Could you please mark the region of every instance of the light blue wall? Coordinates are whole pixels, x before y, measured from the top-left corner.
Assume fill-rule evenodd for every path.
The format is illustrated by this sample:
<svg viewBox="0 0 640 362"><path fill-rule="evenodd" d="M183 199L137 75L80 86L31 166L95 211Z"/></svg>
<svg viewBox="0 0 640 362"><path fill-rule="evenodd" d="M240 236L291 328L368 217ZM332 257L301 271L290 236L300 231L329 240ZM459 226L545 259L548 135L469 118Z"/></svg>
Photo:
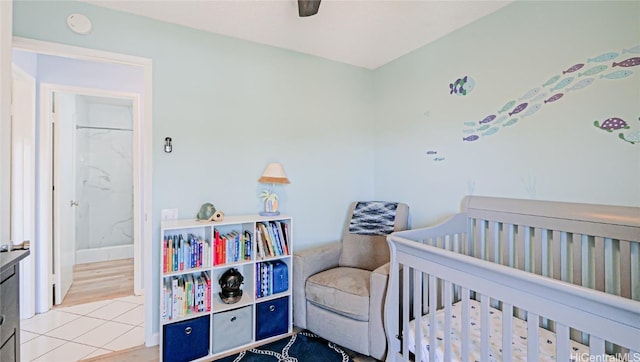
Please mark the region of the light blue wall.
<svg viewBox="0 0 640 362"><path fill-rule="evenodd" d="M557 101L544 104L540 110L510 126L497 125L499 131L479 138L474 142L462 141L467 122L478 122L500 110L510 100L517 101L531 89L542 86L547 80L576 64L586 64L581 70L563 76L575 75L579 80L589 77L576 75L600 64L612 65L612 61L601 63L585 61L605 53L640 46L640 2L546 2L521 1L510 5L491 15L376 70L374 76L377 121L375 149L375 185L377 198L406 200L412 206L413 227L432 224L459 210L464 194L543 199L640 206L640 144L631 145L618 138L619 131L609 133L596 128L592 122L618 116L632 127L624 133L640 132L640 66L608 69L597 76L617 70L633 71L631 76L619 80L597 79L588 87L568 92L563 89L549 94L545 99L558 92L566 93ZM449 95L449 84L467 75L476 81L475 89L465 96ZM618 56L615 61L636 57L640 54L625 53Z"/></svg>
<svg viewBox="0 0 640 362"><path fill-rule="evenodd" d="M373 197L373 92L371 71L293 52L208 33L76 2L58 1L14 1L14 35L23 37L145 57L153 60L153 218L154 240L159 239L160 209L179 208L181 218L193 217L202 203L210 201L227 214L256 213L261 207L258 196L262 188L257 181L268 162L281 161L292 183L280 189L281 210L295 219L293 233L297 248L301 249L339 238L348 204L353 200ZM66 17L75 11L86 15L93 21L93 31L87 35L76 35L66 27ZM166 155L161 149L166 135L173 138L174 152ZM153 297L157 296L158 267L155 263L146 269L154 273ZM159 260L159 248L153 248L153 260ZM158 302L153 305L156 316Z"/></svg>

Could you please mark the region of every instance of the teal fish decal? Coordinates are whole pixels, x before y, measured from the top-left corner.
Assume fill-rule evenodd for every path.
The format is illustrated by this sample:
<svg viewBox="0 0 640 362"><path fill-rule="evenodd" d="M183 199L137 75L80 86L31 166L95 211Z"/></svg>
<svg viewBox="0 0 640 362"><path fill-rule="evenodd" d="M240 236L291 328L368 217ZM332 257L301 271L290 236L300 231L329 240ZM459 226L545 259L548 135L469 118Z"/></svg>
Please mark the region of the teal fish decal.
<svg viewBox="0 0 640 362"><path fill-rule="evenodd" d="M518 118L513 118L511 119L504 124L503 127L505 127L513 125L518 121Z"/></svg>
<svg viewBox="0 0 640 362"><path fill-rule="evenodd" d="M508 102L498 111L498 113L502 113L507 111L512 108L515 105L516 101L514 100L512 100Z"/></svg>
<svg viewBox="0 0 640 362"><path fill-rule="evenodd" d="M464 124L465 126L469 126L472 127L476 125L476 122L472 121L468 121L470 122L465 122Z"/></svg>
<svg viewBox="0 0 640 362"><path fill-rule="evenodd" d="M589 58L588 61L589 62L603 62L612 60L616 58L619 54L620 53L614 52L609 52L593 58Z"/></svg>
<svg viewBox="0 0 640 362"><path fill-rule="evenodd" d="M620 79L625 78L630 76L634 72L627 70L619 70L621 71L617 71L607 74L602 75L601 74L600 79L606 78L604 79Z"/></svg>
<svg viewBox="0 0 640 362"><path fill-rule="evenodd" d="M597 74L607 69L609 67L606 65L598 65L600 66L595 66L589 69L582 73L580 73L579 72L578 77L584 76L588 76Z"/></svg>
<svg viewBox="0 0 640 362"><path fill-rule="evenodd" d="M552 77L546 82L542 85L544 87L549 86L553 84L560 79L561 76L560 75L556 75Z"/></svg>
<svg viewBox="0 0 640 362"><path fill-rule="evenodd" d="M592 84L594 80L594 78L587 78L583 79L574 84L571 88L567 88L566 91L567 92L576 90L584 88Z"/></svg>
<svg viewBox="0 0 640 362"><path fill-rule="evenodd" d="M565 78L559 82L552 88L549 90L552 91L558 90L565 87L571 83L574 79L573 75L569 77Z"/></svg>
<svg viewBox="0 0 640 362"><path fill-rule="evenodd" d="M491 135L496 133L499 129L498 127L494 127L490 129L483 133L482 134L482 135L487 136Z"/></svg>
<svg viewBox="0 0 640 362"><path fill-rule="evenodd" d="M638 45L632 48L622 50L622 54L631 53L635 53L640 54L640 45Z"/></svg>
<svg viewBox="0 0 640 362"><path fill-rule="evenodd" d="M463 130L463 133L467 134L471 134L476 132L476 130L474 129L467 129Z"/></svg>
<svg viewBox="0 0 640 362"><path fill-rule="evenodd" d="M539 101L547 97L548 95L548 93L546 92L544 92L537 95L537 96L531 99L531 102L534 102Z"/></svg>
<svg viewBox="0 0 640 362"><path fill-rule="evenodd" d="M530 98L534 96L540 92L541 88L539 87L538 87L530 90L521 97L520 96L519 100L525 100Z"/></svg>
<svg viewBox="0 0 640 362"><path fill-rule="evenodd" d="M433 160L437 162L443 161L446 159L443 157L435 157Z"/></svg>
<svg viewBox="0 0 640 362"><path fill-rule="evenodd" d="M482 126L478 128L477 127L477 131L483 131L489 128L490 127L492 126L488 124L486 124Z"/></svg>
<svg viewBox="0 0 640 362"><path fill-rule="evenodd" d="M535 113L541 108L542 108L542 104L535 104L527 109L527 111L523 114L522 115L523 118L531 115Z"/></svg>

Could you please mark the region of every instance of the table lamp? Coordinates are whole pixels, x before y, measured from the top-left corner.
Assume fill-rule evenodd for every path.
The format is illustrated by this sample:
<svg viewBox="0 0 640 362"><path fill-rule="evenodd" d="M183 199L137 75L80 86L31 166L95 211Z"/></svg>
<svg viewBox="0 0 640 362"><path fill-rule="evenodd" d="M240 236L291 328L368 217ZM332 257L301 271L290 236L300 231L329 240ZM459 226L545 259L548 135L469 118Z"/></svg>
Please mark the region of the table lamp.
<svg viewBox="0 0 640 362"><path fill-rule="evenodd" d="M264 202L264 211L260 212L260 215L265 216L275 216L281 214L278 210L278 197L274 190L276 184L289 184L290 182L285 173L283 166L279 163L269 163L258 181L261 183L270 184L272 185L271 189L267 189L262 192L260 196Z"/></svg>

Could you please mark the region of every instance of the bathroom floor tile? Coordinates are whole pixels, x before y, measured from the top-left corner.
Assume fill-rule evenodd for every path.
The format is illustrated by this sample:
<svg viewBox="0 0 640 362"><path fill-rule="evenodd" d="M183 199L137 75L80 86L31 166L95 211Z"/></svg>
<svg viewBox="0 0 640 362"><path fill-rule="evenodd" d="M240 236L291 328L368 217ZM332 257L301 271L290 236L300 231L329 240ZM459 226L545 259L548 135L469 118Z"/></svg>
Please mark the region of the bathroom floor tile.
<svg viewBox="0 0 640 362"><path fill-rule="evenodd" d="M94 351L95 347L85 345L72 342L66 342L60 346L50 351L45 354L34 360L36 362L52 362L56 361L60 362L64 361L68 362L77 361L83 358Z"/></svg>
<svg viewBox="0 0 640 362"><path fill-rule="evenodd" d="M57 308L54 310L64 312L81 315L85 315L109 304L113 303L113 300L102 300L104 301L91 302L93 303L80 304L73 306L61 308Z"/></svg>
<svg viewBox="0 0 640 362"><path fill-rule="evenodd" d="M111 320L135 308L136 306L135 304L122 302L118 301L114 301L114 302L106 305L87 314L87 316L107 320Z"/></svg>
<svg viewBox="0 0 640 362"><path fill-rule="evenodd" d="M71 341L85 333L86 333L98 327L106 322L104 320L100 319L83 316L80 317L62 326L48 332L47 331L47 335L53 337Z"/></svg>
<svg viewBox="0 0 640 362"><path fill-rule="evenodd" d="M104 344L104 348L112 350L122 350L144 344L144 328L140 327L134 327L134 328L105 345Z"/></svg>
<svg viewBox="0 0 640 362"><path fill-rule="evenodd" d="M108 321L100 326L74 339L75 342L90 345L96 347L102 347L133 328L131 325Z"/></svg>
<svg viewBox="0 0 640 362"><path fill-rule="evenodd" d="M118 322L133 325L140 325L144 323L144 307L140 305L136 307L113 319L114 322Z"/></svg>
<svg viewBox="0 0 640 362"><path fill-rule="evenodd" d="M39 336L21 345L21 361L31 361L62 345L66 342L63 340L46 336Z"/></svg>
<svg viewBox="0 0 640 362"><path fill-rule="evenodd" d="M59 327L79 317L78 315L53 310L38 316L42 317L23 320L21 322L21 329L31 332L40 334L44 334L49 331Z"/></svg>

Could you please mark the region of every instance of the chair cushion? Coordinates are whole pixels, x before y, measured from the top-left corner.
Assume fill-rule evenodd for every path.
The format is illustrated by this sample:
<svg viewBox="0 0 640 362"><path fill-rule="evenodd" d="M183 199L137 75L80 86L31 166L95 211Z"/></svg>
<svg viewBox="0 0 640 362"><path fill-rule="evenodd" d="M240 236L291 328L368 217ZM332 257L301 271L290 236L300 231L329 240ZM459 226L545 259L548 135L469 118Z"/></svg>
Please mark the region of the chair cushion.
<svg viewBox="0 0 640 362"><path fill-rule="evenodd" d="M370 271L366 270L347 267L337 267L316 274L307 279L305 289L306 299L310 302L316 305L342 315L358 320L365 321L369 321Z"/></svg>

